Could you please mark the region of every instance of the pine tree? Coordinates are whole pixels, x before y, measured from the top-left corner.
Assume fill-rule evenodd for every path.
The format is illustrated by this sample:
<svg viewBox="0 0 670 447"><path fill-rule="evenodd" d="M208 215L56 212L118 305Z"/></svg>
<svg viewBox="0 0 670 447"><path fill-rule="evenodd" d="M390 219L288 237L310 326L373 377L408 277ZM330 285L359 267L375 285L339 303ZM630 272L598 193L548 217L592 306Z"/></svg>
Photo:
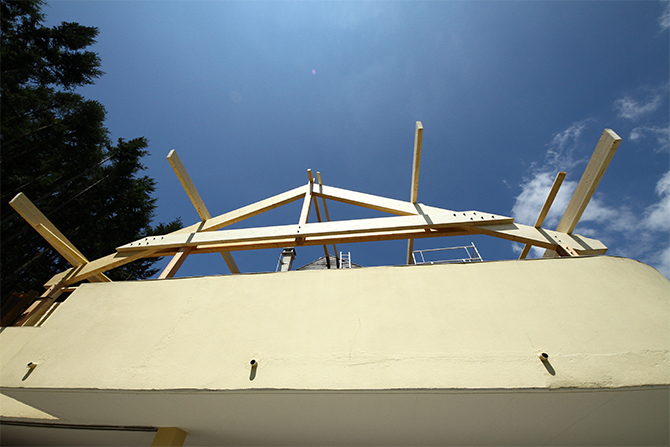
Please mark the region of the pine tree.
<svg viewBox="0 0 670 447"><path fill-rule="evenodd" d="M115 247L148 235L173 231L181 226L180 219L151 227L157 200L151 196L155 189L155 180L137 174L145 168L141 162L148 146L146 139L119 140L114 146L104 125L105 110L102 104L85 98L74 91L77 87L93 83L101 74L99 55L85 49L96 42L97 28L64 22L52 28L43 25L42 1L2 1L1 30L2 34L0 91L1 95L1 213L1 277L3 299L13 292L40 291L51 275L70 267L7 203L21 191L91 260L114 252ZM139 261L108 273L113 280L140 279L154 275L157 270L151 268L156 258Z"/></svg>

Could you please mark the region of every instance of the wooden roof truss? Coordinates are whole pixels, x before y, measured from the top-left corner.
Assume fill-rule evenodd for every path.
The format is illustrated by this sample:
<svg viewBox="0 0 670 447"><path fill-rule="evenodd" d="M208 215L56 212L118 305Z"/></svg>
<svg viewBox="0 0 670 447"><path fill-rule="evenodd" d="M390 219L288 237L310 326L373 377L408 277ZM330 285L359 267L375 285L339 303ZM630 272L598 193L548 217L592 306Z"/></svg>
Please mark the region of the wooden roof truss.
<svg viewBox="0 0 670 447"><path fill-rule="evenodd" d="M559 173L534 226L515 223L513 218L479 211L456 211L429 206L418 202L418 185L423 126L417 121L415 131L414 158L409 202L344 189L324 184L320 172L315 178L309 169L307 184L218 216L211 216L175 151L171 151L167 158L201 218L200 222L166 235L147 237L118 247L115 253L89 262L64 235L20 192L10 203L52 246L72 264L72 268L56 275L44 285L49 289L44 295L53 299L67 287L84 280L95 281L109 281L104 272L141 258L171 256L171 260L159 278L172 278L188 255L217 252L221 254L232 273L241 273L230 253L243 250L322 245L327 257L329 244L337 254L337 244L357 242L408 239L407 261L412 262L413 239L419 238L482 234L526 244L520 258L525 258L532 245L547 249L545 256L572 256L604 254L608 249L599 240L572 234L621 140L611 129L605 129L582 178L556 230L543 229L542 224L566 174ZM227 226L297 200L303 200L298 224L225 230ZM331 200L389 213L389 217L336 221L330 221L327 204ZM307 222L313 206L318 222Z"/></svg>

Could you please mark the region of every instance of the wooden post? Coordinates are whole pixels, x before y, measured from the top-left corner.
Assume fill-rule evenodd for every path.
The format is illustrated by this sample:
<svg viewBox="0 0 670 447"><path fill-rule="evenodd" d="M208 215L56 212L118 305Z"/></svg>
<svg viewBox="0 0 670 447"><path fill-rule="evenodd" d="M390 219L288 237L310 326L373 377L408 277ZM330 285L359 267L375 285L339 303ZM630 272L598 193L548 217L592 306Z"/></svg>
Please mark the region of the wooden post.
<svg viewBox="0 0 670 447"><path fill-rule="evenodd" d="M322 222L322 218L318 202L318 198L313 195L313 201L314 207L318 222ZM324 253L326 260L327 267L330 268L330 263L329 254L328 250L327 245L323 245ZM311 169L308 169L308 175L311 185L314 181L312 174Z"/></svg>
<svg viewBox="0 0 670 447"><path fill-rule="evenodd" d="M534 228L540 229L550 209L564 179L567 173L562 171L557 174L557 175L548 195L542 208L535 223ZM532 246L531 244L526 244L523 249L519 259L525 259L527 256Z"/></svg>
<svg viewBox="0 0 670 447"><path fill-rule="evenodd" d="M418 189L420 165L421 152L423 128L421 121L417 121L415 129L414 153L413 158L412 177L410 199L411 203L416 204L418 199ZM408 239L407 254L407 263L408 265L413 263L413 259L412 255L413 249L413 239Z"/></svg>
<svg viewBox="0 0 670 447"><path fill-rule="evenodd" d="M299 227L304 225L308 223L309 214L312 201L313 182L311 180L311 170L308 171L310 178L310 182L308 183L302 206L298 224ZM296 237L296 245L301 245L304 240L304 237Z"/></svg>
<svg viewBox="0 0 670 447"><path fill-rule="evenodd" d="M326 221L330 221L326 200L323 196L322 199ZM319 171L317 171L317 177L320 188L321 190L323 186L321 175ZM337 248L335 244L332 244L334 252L336 259L338 259L338 267L339 265L339 261L338 252Z"/></svg>
<svg viewBox="0 0 670 447"><path fill-rule="evenodd" d="M162 427L158 429L158 430L151 445L153 447L179 447L183 446L185 439L188 433L176 427Z"/></svg>

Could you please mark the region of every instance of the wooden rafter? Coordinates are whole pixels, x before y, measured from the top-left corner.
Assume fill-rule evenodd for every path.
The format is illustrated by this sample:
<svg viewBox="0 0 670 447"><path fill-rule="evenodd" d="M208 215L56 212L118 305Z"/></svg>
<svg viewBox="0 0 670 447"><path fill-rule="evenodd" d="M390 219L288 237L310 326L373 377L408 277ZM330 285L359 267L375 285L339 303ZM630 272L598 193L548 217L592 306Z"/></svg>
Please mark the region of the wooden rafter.
<svg viewBox="0 0 670 447"><path fill-rule="evenodd" d="M210 214L184 166L174 149L169 152L167 158L174 171L203 222L211 218ZM174 276L189 254L191 250L186 249L179 252L160 274L159 278L165 278ZM220 252L232 274L238 274L240 271L233 258L229 252Z"/></svg>
<svg viewBox="0 0 670 447"><path fill-rule="evenodd" d="M81 266L89 262L86 258L48 219L23 193L18 193L9 203L50 245L70 263L75 267ZM97 282L110 282L111 280L101 272L89 278L90 281Z"/></svg>
<svg viewBox="0 0 670 447"><path fill-rule="evenodd" d="M622 139L611 129L605 129L602 134L597 144L593 154L557 227L556 231L571 234L575 229L581 217L592 197L598 185L617 149ZM552 250L547 250L544 255L545 258L558 256L556 252Z"/></svg>
<svg viewBox="0 0 670 447"><path fill-rule="evenodd" d="M271 197L212 218L204 222L194 224L176 231L177 234L183 233L214 231L284 205L292 202L304 197L307 190L307 186L301 186Z"/></svg>

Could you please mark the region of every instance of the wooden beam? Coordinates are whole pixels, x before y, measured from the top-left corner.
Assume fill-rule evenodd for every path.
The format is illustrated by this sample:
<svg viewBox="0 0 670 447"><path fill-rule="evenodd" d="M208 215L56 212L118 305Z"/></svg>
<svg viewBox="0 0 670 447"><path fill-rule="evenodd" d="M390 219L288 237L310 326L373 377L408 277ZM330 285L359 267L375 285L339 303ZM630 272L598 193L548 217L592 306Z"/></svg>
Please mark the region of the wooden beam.
<svg viewBox="0 0 670 447"><path fill-rule="evenodd" d="M514 223L510 224L498 225L493 223L481 226L408 229L401 229L373 231L362 233L339 234L318 236L311 236L305 239L303 246L312 246L336 243L356 243L405 239L458 236L481 234L516 242L528 243L545 248L550 247L556 248L561 244L572 246L579 255L596 255L605 253L608 249L600 241L580 236L575 234L571 235ZM289 235L284 238L279 237L268 239L252 240L244 239L227 242L209 244L196 246L192 253L198 254L219 252L223 250L234 251L281 248L294 246L295 240ZM178 248L172 248L153 253L146 256L161 256L177 253Z"/></svg>
<svg viewBox="0 0 670 447"><path fill-rule="evenodd" d="M562 218L557 227L556 231L570 233L574 231L580 219L595 191L622 139L615 132L610 129L605 129L602 134L600 139L580 181L570 201Z"/></svg>
<svg viewBox="0 0 670 447"><path fill-rule="evenodd" d="M415 128L415 134L414 147L413 160L412 175L410 197L410 202L416 205L418 198L418 193L419 177L423 128L422 123L417 120ZM407 264L409 265L413 263L413 259L412 255L413 249L413 239L408 239L407 250Z"/></svg>
<svg viewBox="0 0 670 447"><path fill-rule="evenodd" d="M413 160L412 175L410 199L411 203L417 203L418 193L419 178L420 164L422 140L423 128L421 121L417 121L415 127L415 132L414 149Z"/></svg>
<svg viewBox="0 0 670 447"><path fill-rule="evenodd" d="M35 301L26 311L21 319L17 321L17 325L24 326L34 326L41 320L45 313L49 310L56 300L64 291L63 284L55 284L47 289L41 296L40 299Z"/></svg>
<svg viewBox="0 0 670 447"><path fill-rule="evenodd" d="M135 260L151 256L158 249L151 247L139 247L135 250L129 251L122 253L116 253L100 258L78 267L74 267L53 276L45 285L47 287L62 282L64 287L89 278L98 274L126 264Z"/></svg>
<svg viewBox="0 0 670 447"><path fill-rule="evenodd" d="M326 200L323 196L322 199L326 221L330 221L329 213ZM317 175L319 187L319 191L321 191L323 186L322 178L320 173L321 172L317 171ZM333 246L334 254L339 264L339 258L338 253L339 253L335 244L333 244Z"/></svg>
<svg viewBox="0 0 670 447"><path fill-rule="evenodd" d="M192 233L198 231L204 232L217 230L262 213L276 208L304 197L308 188L304 185L291 190L240 208L209 219L204 222L191 225L169 234L177 234Z"/></svg>
<svg viewBox="0 0 670 447"><path fill-rule="evenodd" d="M571 234L575 229L581 217L593 195L598 185L617 149L622 139L611 129L605 129L600 138L589 162L555 231L563 232ZM557 256L556 251L546 251L543 257L547 258Z"/></svg>
<svg viewBox="0 0 670 447"><path fill-rule="evenodd" d="M32 227L59 253L71 264L76 267L88 263L87 259L49 220L23 193L18 193L9 203L26 221ZM112 281L108 277L101 273L90 279L95 281L106 282Z"/></svg>
<svg viewBox="0 0 670 447"><path fill-rule="evenodd" d="M548 195L538 216L535 223L534 227L540 229L549 211L566 175L566 172L560 171L557 175ZM533 245L526 244L523 249L519 259L525 259L527 256L532 246Z"/></svg>
<svg viewBox="0 0 670 447"><path fill-rule="evenodd" d="M514 223L512 224L498 225L476 226L470 228L471 234L483 234L511 241L534 245L544 248L553 250L560 245L568 245L581 255L598 255L606 253L607 248L601 241L580 236L543 229L539 229L521 224Z"/></svg>
<svg viewBox="0 0 670 447"><path fill-rule="evenodd" d="M320 197L353 205L397 215L418 215L417 205L409 202L343 189L330 186L322 185L312 193Z"/></svg>
<svg viewBox="0 0 670 447"><path fill-rule="evenodd" d="M167 158L169 162L195 208L202 221L212 218L211 216L191 179L176 152L174 149L169 152ZM236 274L241 273L239 269L230 253L222 252L222 255L232 274ZM177 270L183 263L188 253L180 253L180 259L171 264L171 268L169 270L172 275L168 277L173 277Z"/></svg>
<svg viewBox="0 0 670 447"><path fill-rule="evenodd" d="M176 151L173 149L168 154L167 158L174 171L201 219L203 221L212 218L190 177L178 156Z"/></svg>
<svg viewBox="0 0 670 447"><path fill-rule="evenodd" d="M193 247L188 247L184 248L181 248L172 258L167 265L159 275L158 279L164 279L173 277L184 262L188 256L193 250Z"/></svg>
<svg viewBox="0 0 670 447"><path fill-rule="evenodd" d="M316 196L312 196L313 200L314 207L318 222L323 222L318 202L318 198ZM326 262L329 269L330 267L330 263L329 254L328 250L327 245L323 245L324 253L326 258ZM308 169L308 175L311 183L315 182L312 176L311 169ZM317 172L319 178L320 180L320 174Z"/></svg>
<svg viewBox="0 0 670 447"><path fill-rule="evenodd" d="M419 229L425 230L449 227L467 227L476 225L513 223L513 219L508 217L474 211L440 213L428 215L402 216L353 220L264 227L258 228L226 230L215 232L184 234L175 234L157 237L150 237L141 239L117 248L120 253L127 252L133 252L140 248L161 250L179 247L186 247L240 241L269 241L288 237L305 238L320 236L344 234L363 234L368 232Z"/></svg>
<svg viewBox="0 0 670 447"><path fill-rule="evenodd" d="M307 190L304 198L298 223L299 227L307 224L309 216L310 209L312 201L312 195L313 183L310 181L307 186ZM301 245L304 240L304 237L296 237L296 245ZM309 174L311 180L311 170L308 170Z"/></svg>
<svg viewBox="0 0 670 447"><path fill-rule="evenodd" d="M194 246L193 253L202 253L288 247L294 243L296 237L305 237L304 245L316 245L404 239L482 234L517 242L553 249L563 245L571 247L580 255L596 255L605 253L608 249L598 240L514 223L512 218L485 214L494 218L482 221L481 213L472 211L455 213L460 216L437 214L429 216L408 216L305 224L301 229L296 225L246 229L226 230L215 233L197 233L190 235L171 235L152 237L152 241L140 240L119 248L119 253L95 260L84 266L55 275L46 286L62 281L63 285L74 284L98 272L108 270L140 258L175 254L184 246ZM474 219L480 217L479 222Z"/></svg>

